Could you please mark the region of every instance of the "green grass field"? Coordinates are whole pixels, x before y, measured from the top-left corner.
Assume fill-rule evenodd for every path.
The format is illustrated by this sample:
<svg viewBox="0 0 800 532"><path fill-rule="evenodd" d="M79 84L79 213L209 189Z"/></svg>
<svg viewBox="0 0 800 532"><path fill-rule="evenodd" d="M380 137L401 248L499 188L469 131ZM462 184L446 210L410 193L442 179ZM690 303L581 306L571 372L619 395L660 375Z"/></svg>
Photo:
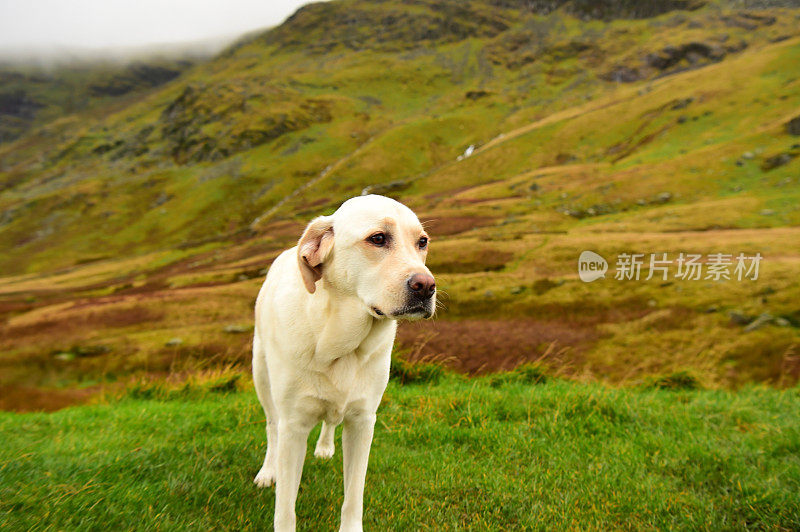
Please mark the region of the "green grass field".
<svg viewBox="0 0 800 532"><path fill-rule="evenodd" d="M708 530L750 529L797 530L800 523L800 389L777 390L754 386L736 392L680 389L620 388L555 380L542 384L527 383L523 372L469 379L447 373L438 384L390 384L379 413L365 496L366 530L677 529ZM272 521L274 490L258 490L252 483L265 447L262 413L252 390L210 391L207 385L168 393L145 387L105 404L74 407L51 414L0 414L0 528L8 530L212 530L269 529ZM297 506L300 530L335 530L342 500L341 449L331 462L316 460L309 449Z"/></svg>

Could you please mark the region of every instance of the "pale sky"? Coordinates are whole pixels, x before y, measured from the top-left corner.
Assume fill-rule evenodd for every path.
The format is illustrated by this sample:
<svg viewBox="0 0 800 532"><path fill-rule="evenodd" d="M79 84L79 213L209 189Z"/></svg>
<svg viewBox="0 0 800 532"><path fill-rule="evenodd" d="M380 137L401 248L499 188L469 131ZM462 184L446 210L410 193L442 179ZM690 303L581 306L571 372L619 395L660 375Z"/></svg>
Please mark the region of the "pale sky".
<svg viewBox="0 0 800 532"><path fill-rule="evenodd" d="M277 25L309 0L0 0L0 51L50 51L84 49L99 51L103 49L137 47L153 44L181 43L204 40L226 40L252 30Z"/></svg>

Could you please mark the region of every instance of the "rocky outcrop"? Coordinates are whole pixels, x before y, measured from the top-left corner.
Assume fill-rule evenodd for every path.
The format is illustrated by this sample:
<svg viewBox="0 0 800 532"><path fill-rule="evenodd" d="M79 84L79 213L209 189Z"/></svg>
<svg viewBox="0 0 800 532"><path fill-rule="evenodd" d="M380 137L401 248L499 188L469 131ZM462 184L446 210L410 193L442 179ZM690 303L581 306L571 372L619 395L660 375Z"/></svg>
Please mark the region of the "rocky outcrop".
<svg viewBox="0 0 800 532"><path fill-rule="evenodd" d="M510 8L516 8L539 15L545 15L562 8L566 12L584 19L600 19L604 20L649 18L677 10L692 10L700 8L706 4L706 0L558 0L487 0L491 4L499 7Z"/></svg>
<svg viewBox="0 0 800 532"><path fill-rule="evenodd" d="M88 90L92 96L120 96L138 90L160 86L178 77L191 63L187 61L182 61L171 65L150 64L138 62L132 64L121 73L110 77L102 82L91 84Z"/></svg>
<svg viewBox="0 0 800 532"><path fill-rule="evenodd" d="M376 6L366 2L323 2L307 4L299 9L280 26L266 33L262 38L266 43L279 45L283 48L300 48L309 53L325 53L339 46L351 49L383 49L398 50L416 47L424 43L441 43L457 41L469 38L495 36L509 27L509 22L497 10L479 2L473 2L420 0L413 2L415 8L409 9L401 4L385 4Z"/></svg>
<svg viewBox="0 0 800 532"><path fill-rule="evenodd" d="M794 135L800 135L800 114L787 122L785 126L787 133Z"/></svg>
<svg viewBox="0 0 800 532"><path fill-rule="evenodd" d="M666 46L658 51L647 53L639 64L631 65L617 65L609 71L601 76L604 80L619 82L633 82L655 75L659 77L700 67L723 60L728 54L740 51L748 47L746 42L723 44L712 42L691 41L687 43Z"/></svg>
<svg viewBox="0 0 800 532"><path fill-rule="evenodd" d="M675 66L684 61L690 65L694 65L704 60L715 62L723 59L726 54L726 50L718 45L701 42L692 42L676 46L668 46L655 53L648 54L645 59L647 64L652 67L662 71Z"/></svg>
<svg viewBox="0 0 800 532"><path fill-rule="evenodd" d="M283 89L273 89L271 94L248 95L238 92L234 87L218 85L211 87L190 84L161 113L161 136L167 143L169 151L176 162L183 163L221 160L234 154L265 143L287 133L304 129L315 123L329 122L332 118L330 101L323 99L302 98Z"/></svg>
<svg viewBox="0 0 800 532"><path fill-rule="evenodd" d="M623 65L617 65L611 70L601 76L601 78L607 81L628 83L638 81L647 77L647 73L635 67L633 68Z"/></svg>
<svg viewBox="0 0 800 532"><path fill-rule="evenodd" d="M0 91L0 116L4 115L23 119L32 118L37 110L44 106L23 90L17 88L3 91Z"/></svg>
<svg viewBox="0 0 800 532"><path fill-rule="evenodd" d="M763 161L761 165L762 170L769 171L787 164L791 162L800 152L800 149L795 151L784 152L772 156L766 157Z"/></svg>
<svg viewBox="0 0 800 532"><path fill-rule="evenodd" d="M564 2L567 12L585 19L600 19L604 20L623 19L637 19L654 17L676 10L694 10L704 6L707 2L700 0L576 0Z"/></svg>
<svg viewBox="0 0 800 532"><path fill-rule="evenodd" d="M37 111L45 106L37 101L24 90L17 88L10 88L12 89L0 90L0 143L12 140L18 137L35 117Z"/></svg>

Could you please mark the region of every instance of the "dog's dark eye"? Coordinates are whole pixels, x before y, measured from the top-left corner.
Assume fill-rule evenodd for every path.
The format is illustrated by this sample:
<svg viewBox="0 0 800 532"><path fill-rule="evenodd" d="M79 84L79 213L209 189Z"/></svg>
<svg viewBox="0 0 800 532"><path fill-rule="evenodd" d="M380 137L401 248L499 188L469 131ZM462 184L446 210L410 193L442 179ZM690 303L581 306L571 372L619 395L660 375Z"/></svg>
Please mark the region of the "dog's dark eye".
<svg viewBox="0 0 800 532"><path fill-rule="evenodd" d="M386 238L385 234L381 233L377 233L371 236L370 236L368 240L373 244L379 247L383 247L384 246L386 242Z"/></svg>
<svg viewBox="0 0 800 532"><path fill-rule="evenodd" d="M428 238L424 236L419 239L418 245L420 249L424 249L427 247L428 243Z"/></svg>

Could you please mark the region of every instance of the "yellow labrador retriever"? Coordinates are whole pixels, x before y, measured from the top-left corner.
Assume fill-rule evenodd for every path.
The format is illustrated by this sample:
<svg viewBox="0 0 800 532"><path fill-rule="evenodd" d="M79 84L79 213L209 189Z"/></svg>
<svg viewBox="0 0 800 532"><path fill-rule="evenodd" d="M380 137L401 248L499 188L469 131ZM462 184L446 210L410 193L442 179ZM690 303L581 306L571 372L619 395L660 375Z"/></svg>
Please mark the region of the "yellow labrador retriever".
<svg viewBox="0 0 800 532"><path fill-rule="evenodd" d="M344 499L341 512L341 531L362 531L363 495L368 459L378 406L389 379L390 357L398 319L430 318L435 308L435 281L425 264L429 238L415 214L405 205L384 196L368 195L346 200L333 215L319 217L310 222L296 247L283 252L273 263L256 301L253 355L253 372L256 391L266 415L267 449L264 462L254 481L260 488L276 482L275 531L295 530L295 505L310 430L322 419L323 424L314 456L329 459L334 453L334 428L343 421Z"/></svg>

